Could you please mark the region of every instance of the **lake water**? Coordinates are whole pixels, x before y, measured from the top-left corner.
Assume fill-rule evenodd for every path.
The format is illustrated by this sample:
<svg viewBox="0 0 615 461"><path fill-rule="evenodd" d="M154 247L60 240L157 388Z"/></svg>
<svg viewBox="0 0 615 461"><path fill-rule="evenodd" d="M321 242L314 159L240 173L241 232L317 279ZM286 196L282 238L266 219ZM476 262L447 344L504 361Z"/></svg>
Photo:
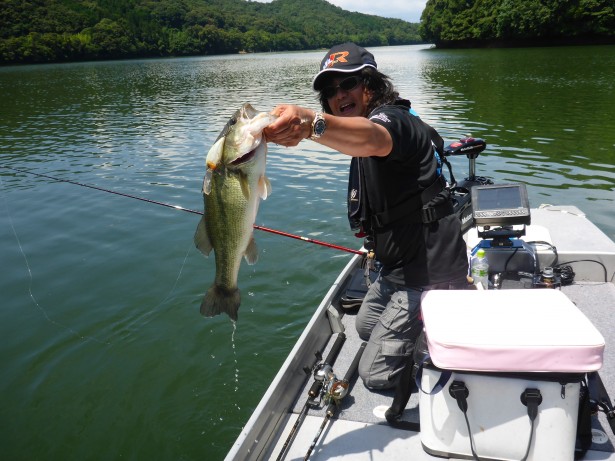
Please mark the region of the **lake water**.
<svg viewBox="0 0 615 461"><path fill-rule="evenodd" d="M12 171L6 165L198 210L202 209L201 187L205 154L229 116L245 101L266 112L279 103L289 102L318 107L309 85L324 51L15 67L0 68L0 364L0 458L8 460L222 460L340 269L351 254L256 230L260 259L255 266L242 265L239 282L243 297L236 329L226 316L204 319L198 312L201 298L214 277L213 260L204 258L193 246L192 238L199 216L86 188ZM615 239L615 46L442 51L423 46L372 48L381 70L392 77L401 94L412 100L414 108L449 141L470 134L487 139L488 149L478 160L478 173L502 181L526 182L532 207L543 203L576 205L611 238ZM270 147L267 170L274 192L260 207L256 224L352 248L361 244L349 231L344 211L348 158L307 141L295 148ZM467 159L453 160L457 178L467 175Z"/></svg>

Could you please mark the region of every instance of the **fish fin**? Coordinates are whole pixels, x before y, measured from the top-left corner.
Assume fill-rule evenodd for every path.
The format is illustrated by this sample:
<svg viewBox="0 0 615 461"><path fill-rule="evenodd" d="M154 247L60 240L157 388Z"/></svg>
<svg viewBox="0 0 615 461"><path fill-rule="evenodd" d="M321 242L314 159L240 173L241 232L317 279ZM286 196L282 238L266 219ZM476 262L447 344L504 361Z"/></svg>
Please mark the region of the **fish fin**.
<svg viewBox="0 0 615 461"><path fill-rule="evenodd" d="M258 259L258 249L254 237L252 235L245 251L244 256L245 259L250 266L256 263Z"/></svg>
<svg viewBox="0 0 615 461"><path fill-rule="evenodd" d="M232 320L237 321L238 317L238 311L241 300L239 289L237 288L229 290L218 285L213 284L208 290L204 298L200 307L200 313L206 317L212 317L225 312Z"/></svg>
<svg viewBox="0 0 615 461"><path fill-rule="evenodd" d="M223 136L214 143L214 145L210 148L206 157L206 162L208 169L215 169L221 161L224 151L224 147L225 137Z"/></svg>
<svg viewBox="0 0 615 461"><path fill-rule="evenodd" d="M244 197L248 200L250 199L250 187L248 179L248 177L242 173L240 173L239 180Z"/></svg>
<svg viewBox="0 0 615 461"><path fill-rule="evenodd" d="M213 171L211 168L207 168L206 173L204 177L202 189L202 192L207 195L211 194L212 179Z"/></svg>
<svg viewBox="0 0 615 461"><path fill-rule="evenodd" d="M264 175L262 175L259 179L258 187L259 195L263 200L266 200L271 193L272 189L271 184L268 178Z"/></svg>
<svg viewBox="0 0 615 461"><path fill-rule="evenodd" d="M194 237L194 242L197 248L206 256L208 256L212 249L212 245L209 238L206 228L205 223L205 219L206 218L202 217L197 227Z"/></svg>

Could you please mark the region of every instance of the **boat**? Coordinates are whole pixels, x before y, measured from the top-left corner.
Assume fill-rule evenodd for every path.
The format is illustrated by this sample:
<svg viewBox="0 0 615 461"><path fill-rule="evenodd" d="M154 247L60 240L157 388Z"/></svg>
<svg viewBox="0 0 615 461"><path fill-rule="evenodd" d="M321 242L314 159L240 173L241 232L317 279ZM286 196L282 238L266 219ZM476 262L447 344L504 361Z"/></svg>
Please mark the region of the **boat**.
<svg viewBox="0 0 615 461"><path fill-rule="evenodd" d="M421 460L454 459L521 459L521 456L481 457L481 447L476 437L474 449L462 455L430 448L426 439L421 409L426 394L423 389L412 393L399 421L410 424L391 424L385 416L396 396L395 390L375 391L367 389L353 371L354 363L362 344L354 325L356 310L348 309L349 290L356 289L357 280L366 284L366 255L354 255L335 280L225 458L229 461L242 460L380 460L403 459ZM489 247L495 240L503 238L515 241L515 260L520 253L519 265L533 264L534 271L509 280L495 278L489 290L464 291L470 299L484 299L485 293L523 295L523 303L527 304L546 295L558 295L581 313L609 345L615 342L615 331L610 325L615 305L615 243L586 217L576 206L554 205L527 206L527 214L521 218L522 225L495 227L514 231L502 237L485 234L493 227L477 225L480 220L474 192L493 187L490 181L475 176L473 161L479 153L469 155L472 176L463 180L457 209L466 216L472 213L472 222L464 228L469 257L480 247ZM611 428L615 415L601 411L591 416L591 443L582 459L591 460L615 460L615 437ZM599 374L606 390L615 389L615 350L606 346L601 352ZM335 397L330 391L324 399L313 390L325 382L345 383L343 377L347 380L347 393L334 404ZM502 447L528 443L523 430L515 430L506 435L500 431L493 443ZM567 270L560 280L546 279L539 275L553 265L556 256L558 268ZM491 256L509 262L512 254L510 250L493 246ZM541 441L541 410L539 405L534 443L550 443ZM550 441L554 444L575 445L569 432L564 442ZM530 453L531 437L526 459L546 461ZM492 409L495 414L505 412L504 406ZM567 461L554 454L547 459ZM458 434L467 429L459 422ZM448 407L451 414L458 409Z"/></svg>

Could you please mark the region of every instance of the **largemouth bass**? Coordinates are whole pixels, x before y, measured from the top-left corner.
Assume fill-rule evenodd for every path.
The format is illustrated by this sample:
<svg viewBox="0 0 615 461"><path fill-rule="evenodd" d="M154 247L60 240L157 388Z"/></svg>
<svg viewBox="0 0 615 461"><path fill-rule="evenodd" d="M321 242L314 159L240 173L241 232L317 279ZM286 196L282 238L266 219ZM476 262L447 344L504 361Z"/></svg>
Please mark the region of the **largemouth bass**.
<svg viewBox="0 0 615 461"><path fill-rule="evenodd" d="M267 113L257 111L249 104L244 104L229 120L208 153L206 159L206 172L203 184L203 193L205 208L205 213L198 225L194 238L196 246L207 257L213 248L215 255L216 274L214 283L207 292L199 310L205 316L210 317L226 312L232 320L237 320L241 297L236 283L242 257L250 264L254 264L259 257L253 234L253 227L261 199L266 199L271 192L271 185L265 174L267 147L262 132L265 127L274 121L275 117Z"/></svg>

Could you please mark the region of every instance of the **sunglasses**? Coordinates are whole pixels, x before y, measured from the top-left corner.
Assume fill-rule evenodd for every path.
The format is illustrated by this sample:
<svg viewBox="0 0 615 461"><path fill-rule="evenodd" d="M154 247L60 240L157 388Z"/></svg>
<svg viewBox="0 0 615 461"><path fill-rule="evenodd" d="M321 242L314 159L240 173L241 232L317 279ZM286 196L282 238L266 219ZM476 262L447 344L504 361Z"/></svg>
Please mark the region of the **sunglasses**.
<svg viewBox="0 0 615 461"><path fill-rule="evenodd" d="M355 89L361 82L361 78L358 76L350 76L340 81L338 85L334 85L326 86L321 90L321 94L327 99L334 97L337 93L339 88L345 91L350 91Z"/></svg>

